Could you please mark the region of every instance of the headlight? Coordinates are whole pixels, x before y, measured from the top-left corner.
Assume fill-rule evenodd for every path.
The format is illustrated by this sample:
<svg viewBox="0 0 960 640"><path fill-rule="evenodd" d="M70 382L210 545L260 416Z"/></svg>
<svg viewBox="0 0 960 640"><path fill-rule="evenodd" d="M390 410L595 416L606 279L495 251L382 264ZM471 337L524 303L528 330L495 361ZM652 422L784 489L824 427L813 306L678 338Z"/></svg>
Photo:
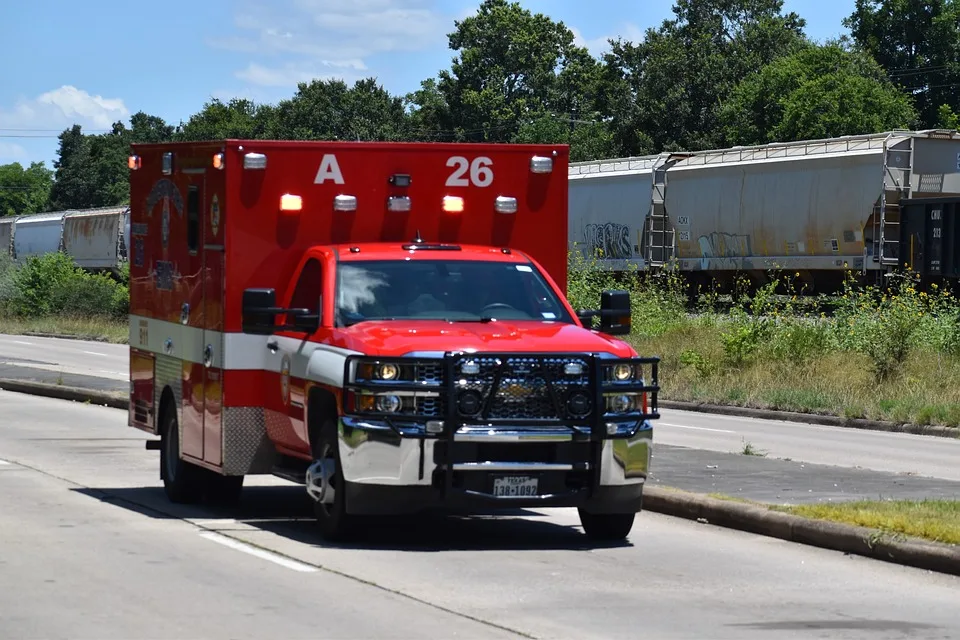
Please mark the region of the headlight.
<svg viewBox="0 0 960 640"><path fill-rule="evenodd" d="M614 379L618 381L625 381L631 378L633 374L633 367L629 364L622 363L614 365L613 372Z"/></svg>
<svg viewBox="0 0 960 640"><path fill-rule="evenodd" d="M379 379L386 380L395 380L399 375L399 367L392 363L384 363L379 366L377 373Z"/></svg>

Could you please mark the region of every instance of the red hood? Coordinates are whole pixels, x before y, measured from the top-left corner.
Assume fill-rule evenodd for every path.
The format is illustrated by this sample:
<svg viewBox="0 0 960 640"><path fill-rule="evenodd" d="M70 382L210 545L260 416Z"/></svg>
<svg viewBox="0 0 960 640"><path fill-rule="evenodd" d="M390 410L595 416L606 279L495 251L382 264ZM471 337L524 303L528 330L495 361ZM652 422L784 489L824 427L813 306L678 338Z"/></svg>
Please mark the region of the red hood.
<svg viewBox="0 0 960 640"><path fill-rule="evenodd" d="M364 322L341 330L347 347L372 355L394 356L413 351L448 351L464 350L512 352L557 352L562 351L585 352L608 352L621 357L637 355L629 345L619 340L570 324L550 324L534 321L500 321L487 323L470 322L452 323L441 321L400 321Z"/></svg>

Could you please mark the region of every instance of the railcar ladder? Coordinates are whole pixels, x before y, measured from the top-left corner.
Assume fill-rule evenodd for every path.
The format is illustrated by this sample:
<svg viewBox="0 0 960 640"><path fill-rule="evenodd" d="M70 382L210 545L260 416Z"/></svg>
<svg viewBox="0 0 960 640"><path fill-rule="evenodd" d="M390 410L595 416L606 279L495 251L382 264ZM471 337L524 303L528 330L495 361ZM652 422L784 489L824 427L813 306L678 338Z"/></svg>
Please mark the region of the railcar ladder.
<svg viewBox="0 0 960 640"><path fill-rule="evenodd" d="M885 145L883 168L883 187L879 205L875 211L873 228L874 260L885 266L896 266L899 261L899 250L901 215L901 200L911 197L914 159L914 139L911 135L906 141L906 146L889 148Z"/></svg>
<svg viewBox="0 0 960 640"><path fill-rule="evenodd" d="M645 230L646 242L644 255L647 266L662 266L674 258L676 247L676 232L665 209L666 175L668 169L688 154L664 154L654 166L652 172L651 208L646 220Z"/></svg>

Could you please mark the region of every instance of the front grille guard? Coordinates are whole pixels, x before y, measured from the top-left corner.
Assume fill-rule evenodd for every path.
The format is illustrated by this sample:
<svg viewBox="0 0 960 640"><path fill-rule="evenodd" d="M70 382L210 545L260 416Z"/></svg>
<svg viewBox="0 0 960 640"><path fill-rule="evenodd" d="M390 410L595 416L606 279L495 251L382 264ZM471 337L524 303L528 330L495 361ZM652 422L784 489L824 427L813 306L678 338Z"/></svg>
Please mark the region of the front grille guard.
<svg viewBox="0 0 960 640"><path fill-rule="evenodd" d="M445 473L444 484L448 491L452 489L454 471L452 461L454 436L463 426L532 428L541 427L565 427L571 430L574 440L590 440L593 444L592 451L593 487L598 486L603 440L623 437L622 432L612 435L607 432L607 423L633 423L638 427L643 421L660 418L658 403L660 357L611 358L581 353L489 353L448 352L439 357L381 357L356 355L347 357L344 367L344 383L343 414L352 418L376 420L385 424L400 437L417 438L435 438L448 443L443 449L447 452L439 463ZM588 383L582 388L592 399L592 412L584 419L553 417L530 419L509 417L491 418L494 399L503 381L509 360L523 360L542 365L549 361L573 360L586 363ZM464 418L457 410L458 381L471 376L458 373L464 361L479 359L498 361L479 419ZM440 394L440 415L421 414L414 411L402 414L375 410L355 411L355 396L370 394ZM442 373L439 380L357 380L356 373L362 364L374 365L394 364L409 372L433 369L439 364ZM605 411L605 394L631 394L648 393L646 410L610 414ZM636 375L633 380L621 382L605 381L604 371L618 364L628 364L638 368L649 365L650 376ZM548 396L557 416L565 416L555 378L545 377Z"/></svg>

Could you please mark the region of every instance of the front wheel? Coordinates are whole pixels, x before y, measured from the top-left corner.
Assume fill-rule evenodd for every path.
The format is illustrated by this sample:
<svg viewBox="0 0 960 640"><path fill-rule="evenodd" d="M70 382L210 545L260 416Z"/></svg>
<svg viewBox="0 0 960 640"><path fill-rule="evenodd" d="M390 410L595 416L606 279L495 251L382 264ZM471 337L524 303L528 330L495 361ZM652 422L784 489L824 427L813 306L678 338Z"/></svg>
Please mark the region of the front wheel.
<svg viewBox="0 0 960 640"><path fill-rule="evenodd" d="M326 467L332 469L331 477L327 481L326 492L333 492L333 501L314 501L314 510L322 538L332 542L344 541L354 530L356 517L347 513L343 474L340 465L336 419L327 418L321 427L319 434L319 439L314 448L316 459L324 462Z"/></svg>
<svg viewBox="0 0 960 640"><path fill-rule="evenodd" d="M578 513L585 533L588 537L595 540L610 541L623 540L629 535L635 521L636 513L590 513L581 508Z"/></svg>

